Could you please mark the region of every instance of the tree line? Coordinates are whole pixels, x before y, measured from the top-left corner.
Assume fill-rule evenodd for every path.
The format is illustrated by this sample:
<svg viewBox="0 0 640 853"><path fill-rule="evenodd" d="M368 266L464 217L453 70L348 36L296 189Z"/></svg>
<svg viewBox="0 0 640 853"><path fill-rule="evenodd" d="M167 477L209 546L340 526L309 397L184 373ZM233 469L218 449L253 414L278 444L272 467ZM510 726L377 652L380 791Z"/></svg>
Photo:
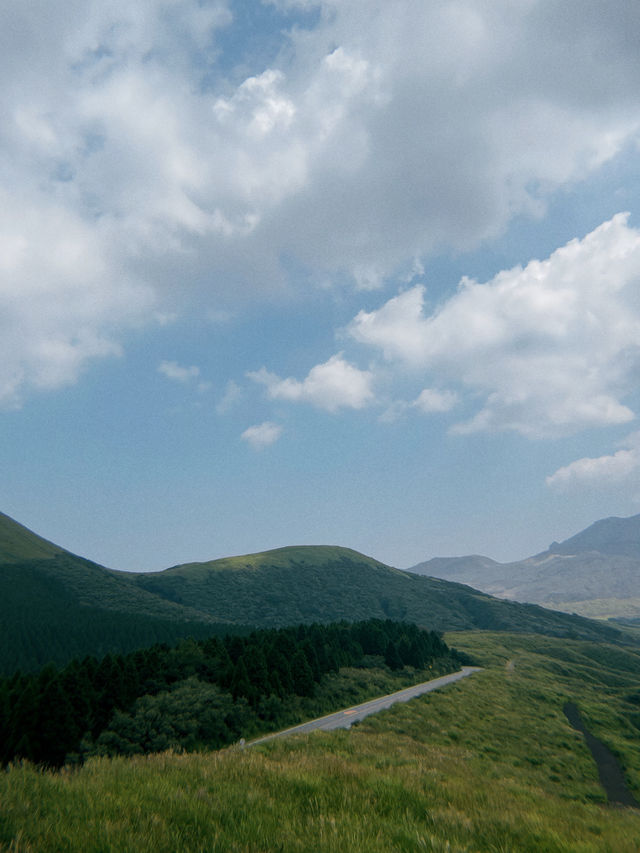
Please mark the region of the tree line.
<svg viewBox="0 0 640 853"><path fill-rule="evenodd" d="M439 635L408 623L372 619L356 623L317 624L258 631L245 635L212 636L204 640L185 639L172 646L164 643L126 654L106 654L101 660L89 656L60 668L50 664L37 673L17 673L0 681L0 761L3 765L22 759L50 767L81 761L88 755L140 754L168 749L219 748L237 740L241 735L265 730L285 720L294 697L312 697L325 676L346 666L383 665L396 671L408 666L419 670L438 662L440 672L457 668L460 655L449 649Z"/></svg>

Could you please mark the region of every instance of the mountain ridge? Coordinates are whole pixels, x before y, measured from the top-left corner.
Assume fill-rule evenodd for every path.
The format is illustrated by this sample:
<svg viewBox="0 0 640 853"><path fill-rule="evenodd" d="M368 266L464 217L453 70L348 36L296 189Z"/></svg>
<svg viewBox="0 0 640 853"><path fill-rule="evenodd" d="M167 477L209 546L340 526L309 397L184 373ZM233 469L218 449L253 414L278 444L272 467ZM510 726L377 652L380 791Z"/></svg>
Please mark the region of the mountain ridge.
<svg viewBox="0 0 640 853"><path fill-rule="evenodd" d="M626 556L640 559L640 514L625 518L614 516L596 521L584 530L566 540L561 543L552 543L547 552L557 554L574 554L592 551L613 556Z"/></svg>
<svg viewBox="0 0 640 853"><path fill-rule="evenodd" d="M28 559L47 559L65 551L61 548L36 534L4 513L0 512L0 562L16 562Z"/></svg>
<svg viewBox="0 0 640 853"><path fill-rule="evenodd" d="M186 570L209 569L216 571L230 569L240 570L253 568L258 569L265 565L276 565L291 561L282 559L296 557L300 559L313 556L321 556L326 559L332 556L350 555L378 565L386 565L377 560L353 549L344 546L328 545L292 545L269 549L265 551L220 558L207 561L196 561L179 564L157 572L131 573L142 575L158 575Z"/></svg>

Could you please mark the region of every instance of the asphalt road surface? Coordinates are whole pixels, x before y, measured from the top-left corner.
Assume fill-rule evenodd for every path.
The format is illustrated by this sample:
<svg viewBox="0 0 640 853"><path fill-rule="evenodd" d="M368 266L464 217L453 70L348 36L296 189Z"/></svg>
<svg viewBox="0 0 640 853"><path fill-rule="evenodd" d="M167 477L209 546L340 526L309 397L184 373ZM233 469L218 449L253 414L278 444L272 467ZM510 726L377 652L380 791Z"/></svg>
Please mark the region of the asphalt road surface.
<svg viewBox="0 0 640 853"><path fill-rule="evenodd" d="M353 723L379 711L390 707L398 702L404 702L452 683L479 671L482 667L471 667L467 666L456 672L425 682L404 689L316 719L257 739L245 745L250 746L271 740L276 738L318 730L328 731L339 728L349 728Z"/></svg>

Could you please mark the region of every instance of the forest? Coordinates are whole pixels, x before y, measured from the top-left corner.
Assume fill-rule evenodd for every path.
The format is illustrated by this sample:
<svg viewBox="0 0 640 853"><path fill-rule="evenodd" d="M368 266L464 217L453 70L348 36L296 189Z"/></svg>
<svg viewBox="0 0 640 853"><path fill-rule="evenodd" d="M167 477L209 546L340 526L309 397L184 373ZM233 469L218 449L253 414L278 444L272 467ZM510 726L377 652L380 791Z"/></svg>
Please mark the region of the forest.
<svg viewBox="0 0 640 853"><path fill-rule="evenodd" d="M316 624L256 631L244 636L230 634L202 639L183 639L172 646L164 642L132 653L75 659L60 669L51 663L36 673L17 673L0 681L0 762L4 765L21 760L52 768L81 763L90 755L144 754L171 749L182 751L220 748L242 738L293 723L300 697L313 697L325 678L345 667L428 670L436 674L458 669L463 657L445 644L440 635L409 623L373 619L355 623ZM333 709L319 706L318 713Z"/></svg>

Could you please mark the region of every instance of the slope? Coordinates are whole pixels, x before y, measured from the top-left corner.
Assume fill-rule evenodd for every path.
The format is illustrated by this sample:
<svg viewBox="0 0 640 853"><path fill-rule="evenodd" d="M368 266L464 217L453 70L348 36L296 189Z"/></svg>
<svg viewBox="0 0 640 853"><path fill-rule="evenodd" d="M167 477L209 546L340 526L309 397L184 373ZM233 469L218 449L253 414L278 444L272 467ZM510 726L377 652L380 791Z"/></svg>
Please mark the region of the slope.
<svg viewBox="0 0 640 853"><path fill-rule="evenodd" d="M597 552L604 555L613 556L624 556L640 560L640 514L627 518L611 517L597 521L586 529L561 543L552 543L547 553L573 555L589 552Z"/></svg>

